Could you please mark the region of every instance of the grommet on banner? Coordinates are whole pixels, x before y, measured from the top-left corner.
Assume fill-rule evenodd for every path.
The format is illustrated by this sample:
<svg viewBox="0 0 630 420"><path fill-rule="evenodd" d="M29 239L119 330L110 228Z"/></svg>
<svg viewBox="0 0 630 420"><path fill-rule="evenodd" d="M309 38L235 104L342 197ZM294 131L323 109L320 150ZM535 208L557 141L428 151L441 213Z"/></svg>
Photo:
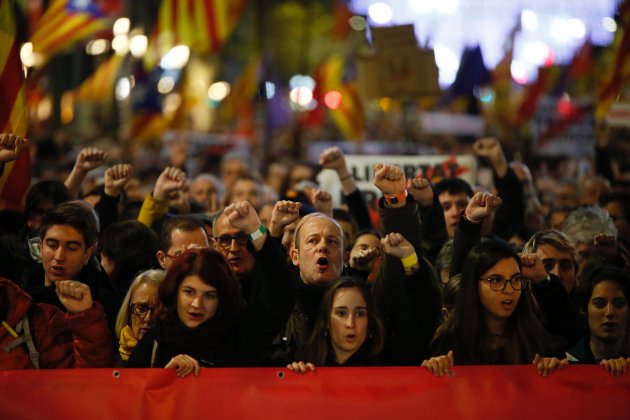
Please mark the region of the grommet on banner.
<svg viewBox="0 0 630 420"><path fill-rule="evenodd" d="M276 374L276 376L280 379L282 379L284 376L284 372L280 371L279 370Z"/></svg>
<svg viewBox="0 0 630 420"><path fill-rule="evenodd" d="M120 376L120 371L116 370L114 370L112 374L114 378L119 378Z"/></svg>

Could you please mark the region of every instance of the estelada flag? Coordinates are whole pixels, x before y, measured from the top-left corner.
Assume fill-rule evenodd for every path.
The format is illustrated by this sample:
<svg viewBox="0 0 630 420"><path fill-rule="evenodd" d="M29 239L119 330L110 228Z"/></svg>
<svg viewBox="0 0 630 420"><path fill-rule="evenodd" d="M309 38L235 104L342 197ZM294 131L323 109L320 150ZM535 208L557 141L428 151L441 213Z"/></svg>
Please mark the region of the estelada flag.
<svg viewBox="0 0 630 420"><path fill-rule="evenodd" d="M27 130L27 119L25 103L25 95L24 76L19 56L19 47L16 38L16 25L13 13L13 2L9 0L0 0L0 130L4 133L12 133L25 138ZM0 180L0 208L21 210L23 206L23 199L30 185L30 169L29 152L26 148L20 155L16 161L7 162L2 169Z"/></svg>
<svg viewBox="0 0 630 420"><path fill-rule="evenodd" d="M119 70L123 61L124 57L114 54L98 66L94 73L90 76L77 88L76 92L75 101L79 102L83 101L88 102L92 102L111 103L114 96L114 87Z"/></svg>
<svg viewBox="0 0 630 420"><path fill-rule="evenodd" d="M69 47L75 43L98 33L110 27L112 23L110 18L104 14L99 5L94 0L53 0L38 22L34 33L30 40L33 45L33 53L38 54L43 62L47 61L50 57Z"/></svg>
<svg viewBox="0 0 630 420"><path fill-rule="evenodd" d="M159 11L156 25L153 29L149 48L145 57L145 67L152 68L159 59L171 49L178 45L186 45L193 51L199 53L217 52L231 35L247 4L247 0L162 0Z"/></svg>

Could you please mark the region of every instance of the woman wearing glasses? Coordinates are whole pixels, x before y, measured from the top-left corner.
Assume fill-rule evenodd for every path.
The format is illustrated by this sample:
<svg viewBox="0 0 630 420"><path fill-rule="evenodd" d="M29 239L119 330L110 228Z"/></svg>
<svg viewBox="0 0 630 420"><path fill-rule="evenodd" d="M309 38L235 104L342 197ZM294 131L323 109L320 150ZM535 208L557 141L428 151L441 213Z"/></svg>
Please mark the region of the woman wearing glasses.
<svg viewBox="0 0 630 420"><path fill-rule="evenodd" d="M271 269L261 282L261 293L245 307L236 277L227 259L218 251L209 248L187 250L174 260L158 290L158 309L149 329L134 349L127 363L127 367L162 367L175 369L177 376L184 377L193 373L198 376L201 366L248 366L260 364L263 353L285 324L293 306L293 291L290 273L279 246L272 240L267 240L267 235L253 207L247 201L229 205L224 211L232 226L249 234L256 259L264 259L272 263Z"/></svg>
<svg viewBox="0 0 630 420"><path fill-rule="evenodd" d="M460 289L448 318L435 334L430 355L442 355L424 361L423 365L437 375L447 374L455 361L459 364L517 364L534 362L541 374L546 375L553 370L568 363L554 357L548 358L539 356L553 354L542 343L554 342L554 349L564 347L545 330L540 321L537 306L530 288L530 280L541 284L547 275L539 258L533 254L523 254L520 258L506 242L493 240L481 241L480 227L484 219L492 219L495 211L501 204L501 199L491 194L478 192L471 198L456 227L450 271L450 276L460 275Z"/></svg>
<svg viewBox="0 0 630 420"><path fill-rule="evenodd" d="M437 376L451 373L451 367L455 364L465 365L496 364L524 364L533 363L537 366L539 373L545 376L557 368L563 367L567 362L554 357L540 357L551 355L546 348L547 339L546 334L537 316L536 305L529 287L529 281L521 275L522 265L521 260L508 244L492 240L479 243L471 250L462 267L461 289L449 316L436 333L431 348L431 353L437 356L424 361L422 365Z"/></svg>
<svg viewBox="0 0 630 420"><path fill-rule="evenodd" d="M157 304L157 291L160 284L164 280L165 272L161 270L149 270L141 273L133 280L124 299L116 319L115 330L116 335L119 340L119 352L120 358L123 362L127 361L133 349L149 327L151 319L155 313L155 309Z"/></svg>

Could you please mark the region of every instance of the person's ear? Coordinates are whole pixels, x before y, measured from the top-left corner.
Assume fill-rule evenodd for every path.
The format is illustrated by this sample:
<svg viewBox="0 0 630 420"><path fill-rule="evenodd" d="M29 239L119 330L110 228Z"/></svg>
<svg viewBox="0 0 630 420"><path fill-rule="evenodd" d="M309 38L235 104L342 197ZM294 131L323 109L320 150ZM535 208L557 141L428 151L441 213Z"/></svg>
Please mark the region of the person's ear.
<svg viewBox="0 0 630 420"><path fill-rule="evenodd" d="M289 253L291 260L294 266L299 266L299 250L292 244L290 248Z"/></svg>
<svg viewBox="0 0 630 420"><path fill-rule="evenodd" d="M166 252L165 254L162 250L158 250L156 254L156 257L159 264L162 268L162 269L166 270L165 264L166 256Z"/></svg>
<svg viewBox="0 0 630 420"><path fill-rule="evenodd" d="M86 249L86 252L83 265L87 265L90 259L94 253L96 249L97 245L97 243L94 243L94 244Z"/></svg>

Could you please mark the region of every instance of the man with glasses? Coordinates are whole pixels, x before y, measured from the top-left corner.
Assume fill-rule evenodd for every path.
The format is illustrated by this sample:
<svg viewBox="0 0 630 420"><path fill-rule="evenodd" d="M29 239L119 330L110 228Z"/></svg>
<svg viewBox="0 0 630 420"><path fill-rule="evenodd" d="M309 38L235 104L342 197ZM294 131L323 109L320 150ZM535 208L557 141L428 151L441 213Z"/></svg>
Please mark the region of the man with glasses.
<svg viewBox="0 0 630 420"><path fill-rule="evenodd" d="M180 216L171 219L164 223L161 229L160 238L160 249L156 255L159 265L167 272L173 262L181 253L190 248L196 247L205 248L209 247L209 242L208 237L202 223L193 217L187 216Z"/></svg>

